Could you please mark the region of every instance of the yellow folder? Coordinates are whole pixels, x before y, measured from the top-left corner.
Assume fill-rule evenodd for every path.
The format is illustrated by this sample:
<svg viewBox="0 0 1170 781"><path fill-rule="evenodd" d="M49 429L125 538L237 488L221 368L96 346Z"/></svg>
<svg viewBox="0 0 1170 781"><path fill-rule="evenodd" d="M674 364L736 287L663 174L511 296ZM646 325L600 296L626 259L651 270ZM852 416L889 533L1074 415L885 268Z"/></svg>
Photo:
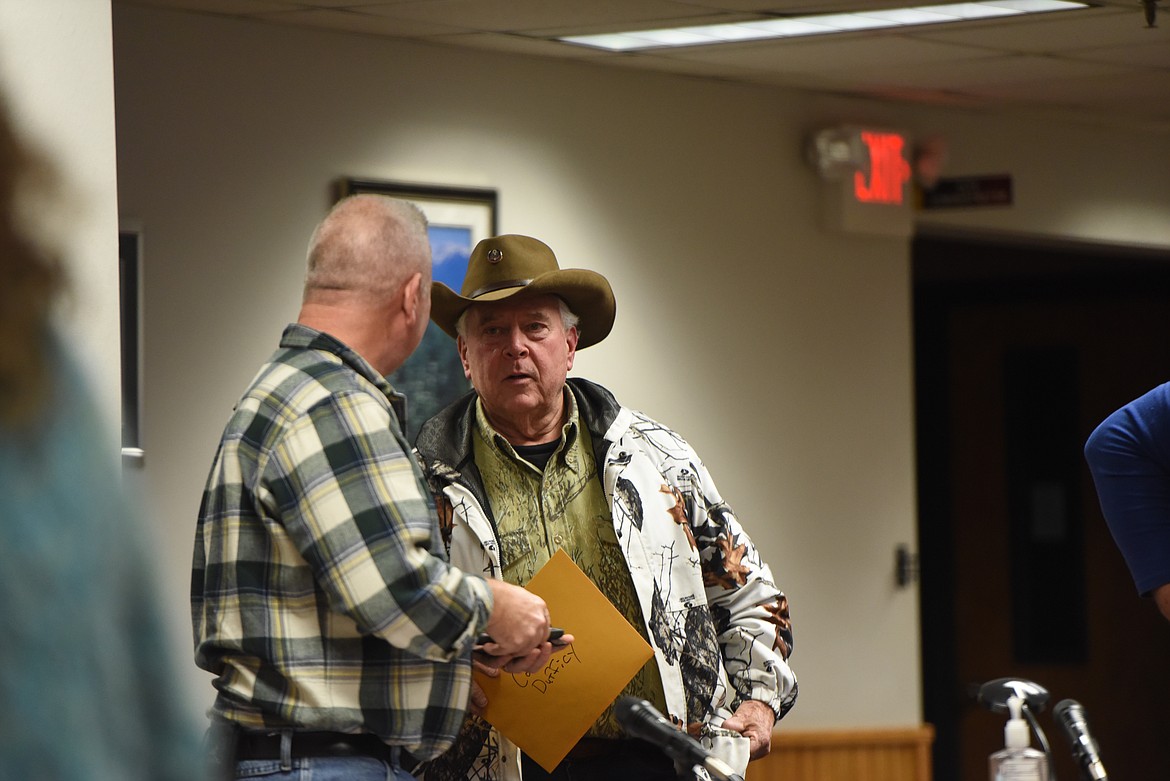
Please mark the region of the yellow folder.
<svg viewBox="0 0 1170 781"><path fill-rule="evenodd" d="M534 674L512 674L501 671L496 679L474 673L489 700L483 716L544 769L551 772L649 658L654 651L563 550L558 550L546 565L532 577L526 588L546 600L552 623L574 636L574 643L555 650L543 670Z"/></svg>

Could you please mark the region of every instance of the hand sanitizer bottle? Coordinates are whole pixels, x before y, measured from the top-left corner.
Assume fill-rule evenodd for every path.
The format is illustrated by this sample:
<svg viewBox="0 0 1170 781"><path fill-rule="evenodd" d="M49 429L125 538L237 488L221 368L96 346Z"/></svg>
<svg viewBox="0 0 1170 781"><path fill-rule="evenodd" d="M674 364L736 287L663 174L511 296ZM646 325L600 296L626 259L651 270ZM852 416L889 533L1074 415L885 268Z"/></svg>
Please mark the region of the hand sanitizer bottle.
<svg viewBox="0 0 1170 781"><path fill-rule="evenodd" d="M1030 733L1028 723L1021 717L1022 709L1022 700L1016 695L1012 695L1007 702L1010 713L1010 718L1005 727L1005 748L991 754L989 758L990 781L1048 781L1048 762L1045 754L1031 747Z"/></svg>

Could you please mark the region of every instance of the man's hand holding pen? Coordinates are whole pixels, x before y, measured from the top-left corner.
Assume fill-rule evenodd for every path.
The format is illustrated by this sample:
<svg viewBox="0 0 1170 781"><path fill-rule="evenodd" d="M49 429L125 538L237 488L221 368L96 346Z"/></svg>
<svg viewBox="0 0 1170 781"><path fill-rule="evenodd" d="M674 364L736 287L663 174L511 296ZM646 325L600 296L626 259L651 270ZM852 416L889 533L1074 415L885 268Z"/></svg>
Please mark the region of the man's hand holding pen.
<svg viewBox="0 0 1170 781"><path fill-rule="evenodd" d="M511 656L499 654L500 647L489 634L483 633L477 638L472 657L474 669L488 677L498 677L500 670L509 673L535 673L542 669L555 649L571 644L574 640L573 636L556 627L550 627L548 637L538 648L540 653L533 657L531 653L521 656ZM473 680L470 707L471 712L476 715L481 715L487 704L486 694L477 682Z"/></svg>

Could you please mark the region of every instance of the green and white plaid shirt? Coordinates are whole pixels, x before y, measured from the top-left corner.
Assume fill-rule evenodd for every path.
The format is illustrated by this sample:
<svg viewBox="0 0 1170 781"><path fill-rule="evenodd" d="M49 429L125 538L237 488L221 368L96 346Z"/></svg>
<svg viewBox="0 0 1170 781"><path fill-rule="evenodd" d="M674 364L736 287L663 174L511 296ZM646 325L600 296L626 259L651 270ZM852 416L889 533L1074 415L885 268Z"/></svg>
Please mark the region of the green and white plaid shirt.
<svg viewBox="0 0 1170 781"><path fill-rule="evenodd" d="M334 338L297 323L286 328L279 349L259 371L227 425L204 492L195 543L192 586L192 613L197 665L217 676L215 714L253 731L289 727L301 730L373 733L425 760L445 751L459 731L470 690L470 647L485 626L493 603L485 581L449 566L441 544L433 504L392 409L393 389L364 359Z"/></svg>

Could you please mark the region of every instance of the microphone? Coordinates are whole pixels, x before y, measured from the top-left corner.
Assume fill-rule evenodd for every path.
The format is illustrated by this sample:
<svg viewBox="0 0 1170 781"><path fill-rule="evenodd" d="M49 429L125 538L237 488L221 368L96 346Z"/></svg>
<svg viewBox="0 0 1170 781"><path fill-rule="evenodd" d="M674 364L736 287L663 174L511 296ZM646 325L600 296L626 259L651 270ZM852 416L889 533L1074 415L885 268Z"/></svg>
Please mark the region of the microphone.
<svg viewBox="0 0 1170 781"><path fill-rule="evenodd" d="M739 775L725 762L712 754L698 741L678 729L645 700L624 695L616 701L614 713L617 720L628 734L660 746L667 755L677 763L688 768L701 765L718 781L743 781L743 777Z"/></svg>
<svg viewBox="0 0 1170 781"><path fill-rule="evenodd" d="M1097 743L1091 736L1082 706L1074 700L1064 699L1054 707L1053 716L1071 744L1073 755L1080 766L1083 778L1087 781L1107 781L1107 774L1099 757Z"/></svg>

